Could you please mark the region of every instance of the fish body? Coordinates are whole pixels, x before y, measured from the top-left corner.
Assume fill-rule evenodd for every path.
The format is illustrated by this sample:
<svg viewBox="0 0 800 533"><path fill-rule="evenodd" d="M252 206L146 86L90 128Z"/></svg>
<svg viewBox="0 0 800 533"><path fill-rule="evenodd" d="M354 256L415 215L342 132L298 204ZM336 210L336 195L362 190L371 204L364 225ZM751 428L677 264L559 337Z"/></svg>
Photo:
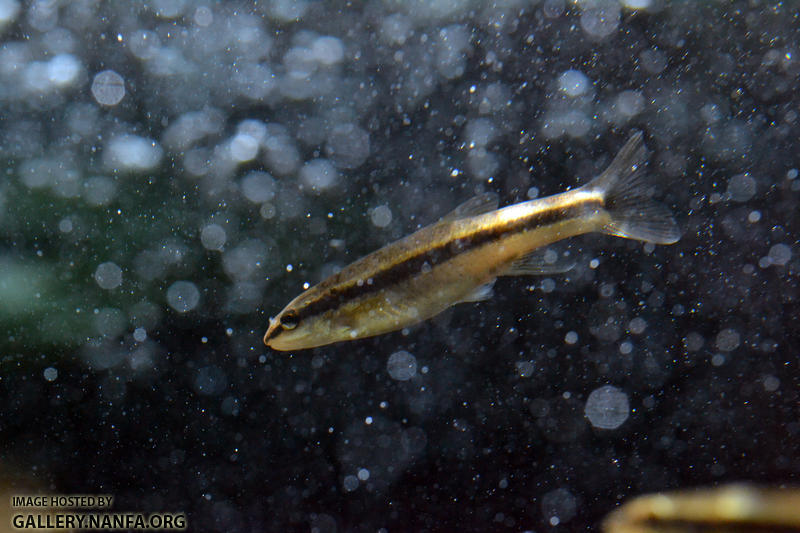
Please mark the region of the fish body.
<svg viewBox="0 0 800 533"><path fill-rule="evenodd" d="M298 350L395 331L432 317L458 302L485 300L491 293L491 286L498 276L546 273L558 268L546 262L538 251L548 244L584 233L599 232L661 244L675 243L680 235L670 211L648 199L642 171L646 156L641 133L637 132L628 141L605 172L583 187L545 198L532 200L497 209L497 196L491 193L477 196L459 207L441 220L360 259L295 298L272 320L264 338L264 343L276 350Z"/></svg>
<svg viewBox="0 0 800 533"><path fill-rule="evenodd" d="M610 533L731 533L800 532L800 489L759 487L747 484L730 484L717 487L696 488L642 495L627 501L608 515L603 522L603 532Z"/></svg>

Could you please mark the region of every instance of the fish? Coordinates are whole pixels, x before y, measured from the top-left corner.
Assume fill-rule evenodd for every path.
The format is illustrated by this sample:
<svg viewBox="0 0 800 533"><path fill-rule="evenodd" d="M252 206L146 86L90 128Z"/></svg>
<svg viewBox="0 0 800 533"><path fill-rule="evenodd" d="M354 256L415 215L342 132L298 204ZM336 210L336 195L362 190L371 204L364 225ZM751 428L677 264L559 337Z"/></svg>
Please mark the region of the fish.
<svg viewBox="0 0 800 533"><path fill-rule="evenodd" d="M517 203L498 209L498 196L494 193L479 194L459 206L438 221L359 259L296 297L271 320L263 339L266 346L279 351L301 350L389 333L424 321L461 302L477 302L491 297L493 284L498 277L507 276L547 274L564 270L564 266L548 262L544 249L553 242L587 233L596 232L658 244L673 244L680 239L680 231L669 209L651 199L645 170L647 153L641 130L632 134L604 172L585 185L559 194Z"/></svg>
<svg viewBox="0 0 800 533"><path fill-rule="evenodd" d="M738 483L714 487L696 488L642 495L629 500L605 517L602 530L607 533L697 533L796 532L800 531L800 488L761 487L749 484Z"/></svg>

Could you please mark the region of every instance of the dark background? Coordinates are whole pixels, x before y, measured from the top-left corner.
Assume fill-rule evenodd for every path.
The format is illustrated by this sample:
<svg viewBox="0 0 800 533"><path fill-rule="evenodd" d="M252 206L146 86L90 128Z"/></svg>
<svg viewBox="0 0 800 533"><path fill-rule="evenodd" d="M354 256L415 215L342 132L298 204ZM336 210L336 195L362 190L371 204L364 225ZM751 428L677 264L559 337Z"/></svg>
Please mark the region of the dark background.
<svg viewBox="0 0 800 533"><path fill-rule="evenodd" d="M768 485L796 484L800 473L798 287L798 75L800 68L798 13L788 2L654 3L638 11L613 1L565 4L552 0L485 7L481 2L263 3L71 3L12 2L0 30L0 233L0 472L4 492L112 493L116 510L188 512L191 531L576 530L592 528L619 503L642 492L747 481ZM409 331L297 353L276 353L260 344L269 319L303 288L346 263L441 216L477 191L497 191L502 205L559 192L599 173L635 128L644 131L656 193L675 213L684 236L675 246L654 246L592 234L559 245L578 265L563 277L499 279L492 301L460 305ZM584 412L590 392L609 384L626 394L631 414L616 430L593 427ZM110 139L125 133L153 141L161 152L156 164L129 169L108 158ZM268 137L253 160L231 163L225 148L247 118L268 124ZM117 105L101 105L90 91L95 74L108 68L123 76L126 94ZM302 163L317 158L329 160L338 177L324 191L301 178ZM199 305L185 314L169 305L168 291L176 281L190 281L199 290ZM416 357L417 373L405 382L390 377L386 361L401 349ZM79 72L62 85L40 72L60 53L74 59ZM245 178L251 170L269 172L267 202L248 200ZM326 62L307 56L321 35L337 38L343 57ZM101 289L94 274L107 261L123 272L118 288ZM201 230L212 222L226 230L222 251L204 248ZM583 93L572 98L558 80L569 69L584 74ZM90 200L97 175L115 192L102 204ZM178 132L169 128L200 111L207 131L195 125ZM631 90L639 109L621 116L618 97ZM374 208L385 204L393 215L386 228L373 223ZM494 129L487 141L471 147L477 127ZM143 41L157 44L150 55L141 51Z"/></svg>

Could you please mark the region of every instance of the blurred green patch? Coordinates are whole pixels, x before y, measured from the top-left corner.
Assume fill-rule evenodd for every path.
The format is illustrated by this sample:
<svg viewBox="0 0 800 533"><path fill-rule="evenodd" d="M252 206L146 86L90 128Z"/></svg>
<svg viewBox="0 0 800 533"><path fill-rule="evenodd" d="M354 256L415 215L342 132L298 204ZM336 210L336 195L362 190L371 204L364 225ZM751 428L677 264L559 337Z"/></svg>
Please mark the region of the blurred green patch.
<svg viewBox="0 0 800 533"><path fill-rule="evenodd" d="M3 351L30 351L46 345L73 345L84 341L90 333L92 324L91 313L81 307L79 300L71 291L69 286L59 282L56 275L57 267L53 265L41 264L0 256L0 329L6 336L2 343Z"/></svg>

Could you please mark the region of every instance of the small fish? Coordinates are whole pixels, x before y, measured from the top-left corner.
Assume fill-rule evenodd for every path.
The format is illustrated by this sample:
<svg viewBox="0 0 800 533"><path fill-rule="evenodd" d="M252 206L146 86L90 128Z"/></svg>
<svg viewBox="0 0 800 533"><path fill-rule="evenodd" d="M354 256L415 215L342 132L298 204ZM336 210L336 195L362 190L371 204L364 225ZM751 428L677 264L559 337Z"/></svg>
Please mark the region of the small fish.
<svg viewBox="0 0 800 533"><path fill-rule="evenodd" d="M295 298L272 320L264 337L264 343L275 350L299 350L391 332L433 317L456 303L484 300L491 296L491 289L496 277L551 273L565 268L544 261L543 247L557 241L589 232L597 232L659 244L676 243L681 235L669 210L649 199L643 171L647 155L641 132L635 132L606 170L591 182L579 188L549 197L522 202L499 209L497 195L489 193L474 197L437 222L363 257Z"/></svg>
<svg viewBox="0 0 800 533"><path fill-rule="evenodd" d="M710 488L699 488L643 495L626 502L608 515L603 522L603 530L607 533L733 533L800 532L800 488L775 488L759 487L747 484L732 484Z"/></svg>

